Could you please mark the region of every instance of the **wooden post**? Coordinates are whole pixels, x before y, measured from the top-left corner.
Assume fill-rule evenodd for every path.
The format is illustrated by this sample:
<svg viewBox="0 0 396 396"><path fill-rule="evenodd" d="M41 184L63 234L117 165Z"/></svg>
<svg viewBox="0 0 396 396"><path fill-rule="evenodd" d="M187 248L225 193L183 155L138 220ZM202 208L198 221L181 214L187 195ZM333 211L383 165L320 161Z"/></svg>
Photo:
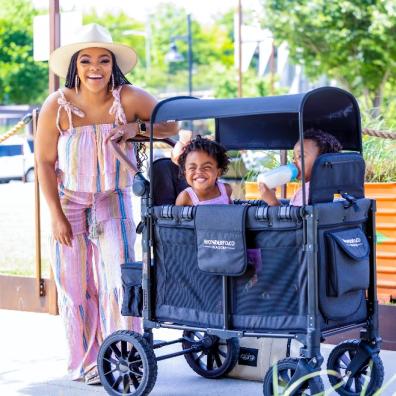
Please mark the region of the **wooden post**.
<svg viewBox="0 0 396 396"><path fill-rule="evenodd" d="M57 294L52 271L50 273L50 278L47 289L46 291L44 279L42 279L41 256L41 229L40 206L40 198L37 166L35 165L36 172L35 179L35 242L36 253L35 258L35 271L37 291L40 297L44 297L47 293L48 297L48 310L50 314L58 315L57 298ZM60 44L60 21L59 0L49 0L49 18L50 52L51 54ZM59 89L59 78L49 69L49 94ZM34 135L36 130L38 116L37 111L34 111L33 116L33 123Z"/></svg>
<svg viewBox="0 0 396 396"><path fill-rule="evenodd" d="M287 150L281 150L280 153L280 161L281 165L283 165L287 164ZM281 198L286 199L287 197L287 185L285 184L281 186Z"/></svg>
<svg viewBox="0 0 396 396"><path fill-rule="evenodd" d="M238 0L237 15L237 37L238 59L238 96L241 97L243 96L243 84L242 63L242 7L241 0Z"/></svg>
<svg viewBox="0 0 396 396"><path fill-rule="evenodd" d="M49 30L50 38L50 53L60 46L60 19L59 0L49 0L49 15L50 21L49 19L50 32ZM59 77L54 74L50 69L49 72L49 93L54 92L59 89Z"/></svg>
<svg viewBox="0 0 396 396"><path fill-rule="evenodd" d="M35 198L35 267L36 289L36 293L41 297L45 296L45 291L44 284L42 278L41 253L41 233L40 210L40 200L38 178L37 164L35 158L35 184L34 188ZM38 114L38 109L34 109L32 113L33 133L34 139L36 135L37 120Z"/></svg>

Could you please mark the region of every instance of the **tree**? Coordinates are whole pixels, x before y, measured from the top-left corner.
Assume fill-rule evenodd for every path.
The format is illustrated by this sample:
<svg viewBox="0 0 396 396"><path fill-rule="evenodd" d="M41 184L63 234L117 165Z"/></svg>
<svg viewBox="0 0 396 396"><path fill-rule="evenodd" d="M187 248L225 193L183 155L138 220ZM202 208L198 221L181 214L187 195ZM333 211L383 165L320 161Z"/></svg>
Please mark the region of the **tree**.
<svg viewBox="0 0 396 396"><path fill-rule="evenodd" d="M12 2L5 0L0 0L0 103L7 104L32 104L40 102L45 95L48 83L47 82L48 69L46 64L35 62L33 59L32 21L35 14L30 1L26 0L13 0Z"/></svg>
<svg viewBox="0 0 396 396"><path fill-rule="evenodd" d="M384 87L387 82L394 83L396 78L396 43L394 39L396 32L396 1L385 0L263 0L265 11L265 24L273 33L278 42L284 41L288 43L291 58L297 63L304 65L306 74L310 77L315 78L324 75L337 80L356 95L365 95L366 100L373 108L378 110L382 103Z"/></svg>

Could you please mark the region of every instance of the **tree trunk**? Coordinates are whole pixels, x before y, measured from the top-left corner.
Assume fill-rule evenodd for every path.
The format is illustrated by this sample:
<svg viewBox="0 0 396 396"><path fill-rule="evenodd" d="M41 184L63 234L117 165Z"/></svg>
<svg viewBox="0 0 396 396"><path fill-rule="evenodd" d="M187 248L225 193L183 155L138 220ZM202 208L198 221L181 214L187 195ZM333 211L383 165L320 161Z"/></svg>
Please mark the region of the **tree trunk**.
<svg viewBox="0 0 396 396"><path fill-rule="evenodd" d="M379 88L376 92L374 97L372 101L372 107L370 111L371 117L374 118L378 118L381 114L380 108L382 103L382 91L380 94L380 90Z"/></svg>
<svg viewBox="0 0 396 396"><path fill-rule="evenodd" d="M389 71L387 70L384 74L381 84L380 84L375 92L375 94L372 103L373 104L371 112L371 116L374 118L378 118L381 114L381 108L383 97L383 92L387 81L389 76Z"/></svg>

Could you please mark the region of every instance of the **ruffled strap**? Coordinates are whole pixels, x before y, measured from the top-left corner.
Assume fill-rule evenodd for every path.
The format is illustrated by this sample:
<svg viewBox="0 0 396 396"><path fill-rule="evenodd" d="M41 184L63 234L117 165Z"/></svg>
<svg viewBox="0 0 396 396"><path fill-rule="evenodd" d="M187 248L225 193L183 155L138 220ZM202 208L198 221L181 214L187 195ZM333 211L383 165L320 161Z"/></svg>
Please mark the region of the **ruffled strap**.
<svg viewBox="0 0 396 396"><path fill-rule="evenodd" d="M85 117L85 113L77 107L67 100L62 90L60 88L58 91L60 94L60 98L59 96L58 101L59 106L58 108L56 120L56 124L57 128L62 135L63 131L60 126L60 113L62 109L66 112L67 116L68 116L69 128L70 130L73 126L72 121L72 113L81 118Z"/></svg>
<svg viewBox="0 0 396 396"><path fill-rule="evenodd" d="M125 113L122 106L120 98L120 94L122 87L122 85L117 88L112 91L112 92L114 99L113 103L109 111L109 114L114 115L116 125L123 125L127 124L127 121Z"/></svg>

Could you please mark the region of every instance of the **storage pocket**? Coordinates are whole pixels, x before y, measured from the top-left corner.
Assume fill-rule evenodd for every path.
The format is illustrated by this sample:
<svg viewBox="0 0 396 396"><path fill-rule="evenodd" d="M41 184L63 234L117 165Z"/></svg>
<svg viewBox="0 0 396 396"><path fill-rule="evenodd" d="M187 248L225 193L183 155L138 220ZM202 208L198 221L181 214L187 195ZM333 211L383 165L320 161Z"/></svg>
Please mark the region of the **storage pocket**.
<svg viewBox="0 0 396 396"><path fill-rule="evenodd" d="M123 291L123 301L121 311L122 316L130 316L141 317L142 315L143 298L142 285L142 262L134 262L132 263L126 263L121 265L121 272Z"/></svg>
<svg viewBox="0 0 396 396"><path fill-rule="evenodd" d="M348 292L367 289L369 285L369 256L370 248L366 237L361 228L357 227L337 231L333 231L325 233L328 251L327 258L328 263L327 284L327 295L333 297L338 297Z"/></svg>

